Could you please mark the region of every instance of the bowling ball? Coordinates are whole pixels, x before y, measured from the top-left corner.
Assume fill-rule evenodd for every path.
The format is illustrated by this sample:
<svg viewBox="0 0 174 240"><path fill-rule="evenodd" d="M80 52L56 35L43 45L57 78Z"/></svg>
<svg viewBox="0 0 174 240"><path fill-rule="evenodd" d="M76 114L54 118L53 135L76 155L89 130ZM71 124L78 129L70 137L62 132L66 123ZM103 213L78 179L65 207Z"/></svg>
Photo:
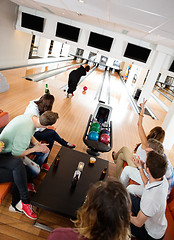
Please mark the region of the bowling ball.
<svg viewBox="0 0 174 240"><path fill-rule="evenodd" d="M100 137L99 141L103 143L108 144L110 141L110 136L106 134L101 134Z"/></svg>
<svg viewBox="0 0 174 240"><path fill-rule="evenodd" d="M93 131L99 133L100 131L101 130L97 128L99 127L93 126L92 126L89 131L89 132Z"/></svg>
<svg viewBox="0 0 174 240"><path fill-rule="evenodd" d="M91 128L95 126L97 130L98 129L100 132L100 124L98 123L92 123L91 126Z"/></svg>
<svg viewBox="0 0 174 240"><path fill-rule="evenodd" d="M83 88L84 92L85 91L88 89L85 85Z"/></svg>
<svg viewBox="0 0 174 240"><path fill-rule="evenodd" d="M110 135L110 131L106 129L102 129L100 133L101 134L105 134Z"/></svg>
<svg viewBox="0 0 174 240"><path fill-rule="evenodd" d="M88 139L91 140L98 141L99 137L99 134L97 132L93 131L91 131L88 135Z"/></svg>
<svg viewBox="0 0 174 240"><path fill-rule="evenodd" d="M86 94L86 91L82 91L83 94Z"/></svg>

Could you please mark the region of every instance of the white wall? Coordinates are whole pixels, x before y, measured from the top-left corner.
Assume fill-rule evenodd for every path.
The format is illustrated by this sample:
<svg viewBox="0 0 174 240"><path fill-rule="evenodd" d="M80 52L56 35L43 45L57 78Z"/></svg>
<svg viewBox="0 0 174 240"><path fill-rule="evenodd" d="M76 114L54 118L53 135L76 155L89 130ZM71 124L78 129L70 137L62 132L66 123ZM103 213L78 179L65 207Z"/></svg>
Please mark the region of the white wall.
<svg viewBox="0 0 174 240"><path fill-rule="evenodd" d="M19 65L27 63L28 56L31 42L31 34L28 34L20 31L16 31L15 29L16 19L18 11L18 9L17 5L7 0L0 0L0 53L0 68L8 66L17 65Z"/></svg>
<svg viewBox="0 0 174 240"><path fill-rule="evenodd" d="M64 18L51 14L28 8L20 6L17 14L17 6L7 0L0 0L0 19L2 23L0 25L0 30L3 34L3 38L4 44L0 46L0 66L11 65L25 64L27 60L29 52L31 41L31 35L34 34L51 40L58 41L62 43L66 43L70 45L70 53L75 54L77 47L85 50L86 55L91 51L98 54L97 58L100 59L100 56L103 55L126 62L129 64L133 61L137 65L146 69L150 69L155 59L157 51L162 51L166 51L166 56L166 61L164 65L159 71L164 72L169 76L173 75L171 72L167 71L172 61L174 54L174 49L168 49L171 51L167 51L166 48L158 47L157 45L142 41L131 37L106 30L69 19ZM148 59L147 63L142 63L138 61L123 57L124 52L128 42L144 47L152 49L151 53ZM90 31L97 32L97 33L106 35L114 38L114 40L110 52L103 51L98 49L87 46L88 39ZM81 28L78 43L59 38L55 36L56 28L58 21L62 22L66 24L72 25ZM21 26L21 15L22 11L31 14L42 17L46 19L43 33L41 33L26 29ZM16 22L16 29L21 31L15 31L15 20Z"/></svg>

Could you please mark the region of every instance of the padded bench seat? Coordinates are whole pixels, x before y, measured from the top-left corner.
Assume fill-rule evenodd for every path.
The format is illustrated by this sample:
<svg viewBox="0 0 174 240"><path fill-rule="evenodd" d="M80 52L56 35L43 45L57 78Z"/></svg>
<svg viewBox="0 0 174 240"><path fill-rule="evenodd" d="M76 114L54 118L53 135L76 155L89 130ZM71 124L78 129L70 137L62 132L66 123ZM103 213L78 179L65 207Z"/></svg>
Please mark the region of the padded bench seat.
<svg viewBox="0 0 174 240"><path fill-rule="evenodd" d="M6 182L8 183L0 183L0 203L1 205L2 201L10 190L11 186L12 183L10 182ZM8 112L2 112L4 111L0 109L0 134L1 132L5 126L6 125L7 125L10 119L9 120L9 116Z"/></svg>

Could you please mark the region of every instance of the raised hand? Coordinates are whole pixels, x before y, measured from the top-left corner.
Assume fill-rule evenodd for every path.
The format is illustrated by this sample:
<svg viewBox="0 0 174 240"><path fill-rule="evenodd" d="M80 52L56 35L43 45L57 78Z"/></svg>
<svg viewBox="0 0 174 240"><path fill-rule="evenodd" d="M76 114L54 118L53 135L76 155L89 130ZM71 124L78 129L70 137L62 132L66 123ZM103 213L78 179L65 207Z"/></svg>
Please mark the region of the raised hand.
<svg viewBox="0 0 174 240"><path fill-rule="evenodd" d="M144 108L147 101L147 99L146 101L144 97L143 99L143 103L140 103L140 107L143 108Z"/></svg>

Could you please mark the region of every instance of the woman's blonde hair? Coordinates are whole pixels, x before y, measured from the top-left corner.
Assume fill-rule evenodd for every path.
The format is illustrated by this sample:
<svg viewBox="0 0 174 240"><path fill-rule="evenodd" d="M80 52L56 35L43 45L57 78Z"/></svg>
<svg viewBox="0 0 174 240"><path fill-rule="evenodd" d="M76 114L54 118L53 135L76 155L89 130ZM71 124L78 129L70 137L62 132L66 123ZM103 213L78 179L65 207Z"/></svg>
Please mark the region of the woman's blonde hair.
<svg viewBox="0 0 174 240"><path fill-rule="evenodd" d="M99 182L93 185L88 192L86 200L82 206L77 212L77 219L74 223L80 236L86 237L87 239L94 240L122 240L128 239L129 232L130 216L130 212L131 204L130 197L126 189L121 182L114 179L110 179L105 182Z"/></svg>

